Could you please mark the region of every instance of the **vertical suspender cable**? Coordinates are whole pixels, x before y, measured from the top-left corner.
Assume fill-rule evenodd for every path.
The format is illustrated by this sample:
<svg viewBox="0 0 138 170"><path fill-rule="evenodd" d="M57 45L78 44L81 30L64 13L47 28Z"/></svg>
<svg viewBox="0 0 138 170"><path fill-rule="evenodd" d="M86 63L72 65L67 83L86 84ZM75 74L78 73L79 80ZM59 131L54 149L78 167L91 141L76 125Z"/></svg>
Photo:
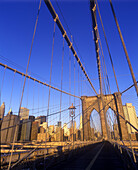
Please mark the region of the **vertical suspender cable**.
<svg viewBox="0 0 138 170"><path fill-rule="evenodd" d="M50 1L51 0L44 0L44 1L52 16L57 25L60 30L63 36L65 33L65 39L68 45L71 50L71 51L76 59L82 70L82 71L86 77L92 88L96 94L97 95L98 95L93 85L90 80L90 79L87 74L84 67L83 66L73 46L72 45L72 44L67 34L66 33L65 29L64 29L62 24L61 23L59 18L52 5Z"/></svg>
<svg viewBox="0 0 138 170"><path fill-rule="evenodd" d="M134 84L137 95L138 97L138 88L136 80L134 74L130 60L128 54L124 41L120 28L116 17L112 2L113 1L109 0L112 11L115 21L118 31L120 37L123 47L126 57L128 64L131 74Z"/></svg>
<svg viewBox="0 0 138 170"><path fill-rule="evenodd" d="M38 85L38 115L39 113L39 90L40 82Z"/></svg>
<svg viewBox="0 0 138 170"><path fill-rule="evenodd" d="M51 62L50 75L50 83L49 83L51 86L51 81L52 71L53 57L54 46L55 34L55 21L54 23L54 27L53 38L52 49ZM47 126L48 124L48 120L49 110L50 96L50 91L51 87L49 87L49 91L48 102L47 117Z"/></svg>
<svg viewBox="0 0 138 170"><path fill-rule="evenodd" d="M36 21L34 30L33 37L31 45L30 53L29 54L28 62L27 66L26 71L24 82L23 89L22 90L22 94L21 98L20 103L18 114L19 117L20 113L20 109L22 104L23 95L26 81L26 76L28 72L29 64L32 50L34 39L36 31L36 29L38 21L39 14L41 5L41 0L40 1L38 11ZM14 137L12 146L12 150L9 162L8 170L10 169L11 165L11 163L13 152L15 139L17 131L17 126L16 126L14 134Z"/></svg>
<svg viewBox="0 0 138 170"><path fill-rule="evenodd" d="M105 60L102 47L100 36L98 31L98 34L100 45L101 50L103 59L103 65L105 69L106 74L105 72L107 81L108 87L108 91L111 93L110 85L108 76L106 67ZM118 85L118 84L117 83L117 85Z"/></svg>
<svg viewBox="0 0 138 170"><path fill-rule="evenodd" d="M22 90L22 94L20 102L19 110L18 115L20 114L20 110L22 103L23 95L25 87L26 80L26 76L28 72L29 65L32 51L33 45L34 40L37 26L39 16L41 4L41 0L40 1L38 11L38 12L35 25L33 36L32 40L31 47L29 55L28 62L27 66L26 71L24 82L23 89Z"/></svg>
<svg viewBox="0 0 138 170"><path fill-rule="evenodd" d="M15 75L16 72L14 72L14 75L12 85L12 89L11 94L10 101L9 110L11 108L12 96L14 83Z"/></svg>
<svg viewBox="0 0 138 170"><path fill-rule="evenodd" d="M23 73L22 75L21 86L20 91L20 95L22 95L22 91L23 81ZM19 96L19 100L20 98L22 96Z"/></svg>
<svg viewBox="0 0 138 170"><path fill-rule="evenodd" d="M27 94L27 98L26 109L28 106L28 101L29 89L29 82L30 78L28 78L28 83Z"/></svg>
<svg viewBox="0 0 138 170"><path fill-rule="evenodd" d="M69 93L71 93L71 49L69 47ZM71 96L69 96L69 106L71 106ZM70 114L69 116L69 121L70 119Z"/></svg>
<svg viewBox="0 0 138 170"><path fill-rule="evenodd" d="M63 43L62 56L62 65L61 78L61 90L62 90L63 76L63 67L64 53L64 36L63 39ZM61 113L62 99L62 91L60 94L60 116L59 121L61 121Z"/></svg>
<svg viewBox="0 0 138 170"><path fill-rule="evenodd" d="M5 67L3 76L2 83L0 91L0 107L1 105L1 95L4 82L5 75L6 67Z"/></svg>
<svg viewBox="0 0 138 170"><path fill-rule="evenodd" d="M117 87L119 93L119 88L116 75L115 72L115 71L112 58L109 47L107 40L107 38L105 32L104 26L102 20L99 8L97 0L96 1L98 12L100 19L100 20L102 27L104 35L104 36L106 43L109 55L109 56L111 63L114 75Z"/></svg>
<svg viewBox="0 0 138 170"><path fill-rule="evenodd" d="M33 113L34 111L34 100L35 88L35 80L34 80L33 93Z"/></svg>
<svg viewBox="0 0 138 170"><path fill-rule="evenodd" d="M78 94L80 97L80 85L79 72L79 65L78 67ZM80 98L79 100L79 114L80 112ZM79 121L80 119L80 114L79 116Z"/></svg>
<svg viewBox="0 0 138 170"><path fill-rule="evenodd" d="M44 86L43 84L43 88L42 97L42 106L44 109Z"/></svg>

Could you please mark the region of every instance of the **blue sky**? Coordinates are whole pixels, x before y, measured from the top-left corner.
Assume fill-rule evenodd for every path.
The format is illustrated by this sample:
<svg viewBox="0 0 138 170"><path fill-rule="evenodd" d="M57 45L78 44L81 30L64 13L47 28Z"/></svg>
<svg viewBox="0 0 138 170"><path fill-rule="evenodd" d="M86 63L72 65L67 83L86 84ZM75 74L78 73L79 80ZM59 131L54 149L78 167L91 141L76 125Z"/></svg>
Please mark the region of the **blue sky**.
<svg viewBox="0 0 138 170"><path fill-rule="evenodd" d="M0 20L1 24L0 29L0 62L8 65L20 70L20 71L25 72L27 64L33 33L39 2L38 0L32 0L28 1L24 0L19 1L11 0L0 0ZM78 49L75 47L79 57L80 57L93 84L97 92L99 92L99 85L96 60L95 48L92 35L92 23L90 9L88 0L80 0L72 1L60 0L58 3L66 21L66 23L64 21L55 0L51 0L52 3L70 39L71 37L66 25L67 23L73 37L73 41L77 45ZM42 2L40 13L30 62L29 69L29 74L33 75L35 73L45 82L49 82L50 76L50 67L52 48L52 40L54 23L49 11L43 1ZM119 86L121 91L133 84L122 46L119 37L113 16L110 8L109 1L100 1L98 2L104 25L106 34L114 64ZM136 79L138 81L138 66L137 68L138 60L138 24L137 20L138 16L138 1L121 0L121 1L113 0L113 4L116 14L126 45ZM11 105L10 102L13 77L13 73L7 70L6 70L3 89L1 98L1 102L5 101L6 105L6 113L11 106L16 111L18 111L21 91L21 83L22 79L21 76L15 75ZM53 85L59 88L61 83L61 74L62 42L63 40L58 27L56 27L55 38L53 62L52 79L51 81ZM98 15L97 16L98 25L102 44L112 93L117 91L109 58L101 26ZM47 107L48 93L48 88L43 89L42 85L35 84L35 100L34 102L35 108L40 107ZM63 89L69 92L69 50L67 45L65 42L64 68L63 79ZM33 107L33 82L29 81L29 86L27 79L23 101L23 106ZM138 111L136 94L134 88L122 96L123 104L131 101ZM50 106L59 105L60 97L60 92L55 93L51 90ZM94 94L87 82L83 80L83 90L81 95L94 95ZM78 74L76 70L75 77L76 77L75 94L79 95L78 87L82 88L77 78ZM71 92L74 93L73 70L73 55L71 55L72 69L71 79L72 85ZM68 107L69 101L69 97L64 94L62 103L66 103L65 107ZM2 84L4 69L0 67L0 83ZM9 60L21 66L21 67L14 66ZM27 86L29 89L29 95L27 95ZM7 57L8 61L3 60ZM72 96L72 102L75 100ZM77 63L75 64L77 71ZM80 103L77 99L76 102ZM45 114L46 111L42 113Z"/></svg>

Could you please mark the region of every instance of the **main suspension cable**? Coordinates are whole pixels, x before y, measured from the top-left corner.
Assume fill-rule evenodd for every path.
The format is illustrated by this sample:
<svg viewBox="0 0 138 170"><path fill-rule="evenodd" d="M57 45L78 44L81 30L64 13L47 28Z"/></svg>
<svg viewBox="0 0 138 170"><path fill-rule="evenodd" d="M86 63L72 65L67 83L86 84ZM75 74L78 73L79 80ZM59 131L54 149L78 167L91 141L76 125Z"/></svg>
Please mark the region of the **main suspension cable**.
<svg viewBox="0 0 138 170"><path fill-rule="evenodd" d="M77 53L74 48L64 28L63 29L63 25L61 23L59 18L52 5L50 1L51 0L44 0L44 1L50 12L53 18L56 23L62 34L63 35L65 36L65 39L68 45L77 61L80 66L80 67L82 70L87 79L91 86L97 96L98 96L98 94L95 89L92 83L91 82L90 78L89 78L87 73L86 73L85 69L82 64L79 57L78 57Z"/></svg>

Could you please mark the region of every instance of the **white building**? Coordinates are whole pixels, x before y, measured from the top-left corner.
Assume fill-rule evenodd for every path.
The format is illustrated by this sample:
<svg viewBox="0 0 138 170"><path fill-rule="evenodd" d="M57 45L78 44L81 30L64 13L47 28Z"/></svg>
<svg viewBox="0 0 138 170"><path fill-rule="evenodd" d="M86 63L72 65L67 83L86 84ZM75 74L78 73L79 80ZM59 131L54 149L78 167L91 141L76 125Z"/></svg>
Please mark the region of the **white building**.
<svg viewBox="0 0 138 170"><path fill-rule="evenodd" d="M80 126L79 128L81 131L82 127L82 114L80 117Z"/></svg>
<svg viewBox="0 0 138 170"><path fill-rule="evenodd" d="M126 121L127 120L134 126L138 129L137 115L136 114L135 107L131 105L133 104L131 103L125 103L127 104L123 106L123 108ZM137 131L127 123L128 131L128 133L133 133Z"/></svg>
<svg viewBox="0 0 138 170"><path fill-rule="evenodd" d="M63 126L64 132L64 136L69 136L70 135L69 132L69 128L68 128L66 123L65 122Z"/></svg>

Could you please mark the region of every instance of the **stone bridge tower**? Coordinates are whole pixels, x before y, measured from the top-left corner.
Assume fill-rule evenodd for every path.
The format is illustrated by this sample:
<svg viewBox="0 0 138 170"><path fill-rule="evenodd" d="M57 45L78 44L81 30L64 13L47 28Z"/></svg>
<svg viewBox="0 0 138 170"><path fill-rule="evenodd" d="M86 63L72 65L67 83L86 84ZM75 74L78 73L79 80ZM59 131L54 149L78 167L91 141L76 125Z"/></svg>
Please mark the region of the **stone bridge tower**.
<svg viewBox="0 0 138 170"><path fill-rule="evenodd" d="M91 113L94 109L99 113L100 117L102 133L104 139L108 139L107 123L106 118L106 113L109 108L111 108L114 112L117 118L118 126L119 131L120 139L124 140L128 140L128 132L126 124L124 119L121 118L118 114L119 114L124 117L123 107L122 105L121 94L117 92L117 93L107 95L103 95L102 94L102 98L100 97L101 95L97 96L89 96L91 97L83 96L81 97L82 103L82 115L83 133L83 140L90 140L90 117Z"/></svg>

